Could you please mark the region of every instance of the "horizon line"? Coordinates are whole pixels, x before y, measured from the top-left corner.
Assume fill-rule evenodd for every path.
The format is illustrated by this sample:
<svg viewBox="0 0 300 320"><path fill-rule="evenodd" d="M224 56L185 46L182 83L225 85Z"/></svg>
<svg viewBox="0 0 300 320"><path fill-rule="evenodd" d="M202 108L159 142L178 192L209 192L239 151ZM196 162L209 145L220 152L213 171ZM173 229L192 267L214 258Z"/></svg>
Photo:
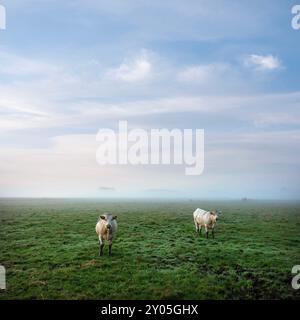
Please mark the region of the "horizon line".
<svg viewBox="0 0 300 320"><path fill-rule="evenodd" d="M113 200L152 200L163 201L161 200L170 201L175 201L173 202L182 201L237 201L241 202L258 201L267 201L284 202L291 201L300 202L300 198L279 198L275 199L271 198L249 198L243 197L239 198L235 197L231 198L230 197L222 198L206 198L184 197L180 198L176 197L177 198L167 197L120 197L103 197L81 196L78 197L72 196L59 197L57 196L8 196L8 197L0 196L0 200Z"/></svg>

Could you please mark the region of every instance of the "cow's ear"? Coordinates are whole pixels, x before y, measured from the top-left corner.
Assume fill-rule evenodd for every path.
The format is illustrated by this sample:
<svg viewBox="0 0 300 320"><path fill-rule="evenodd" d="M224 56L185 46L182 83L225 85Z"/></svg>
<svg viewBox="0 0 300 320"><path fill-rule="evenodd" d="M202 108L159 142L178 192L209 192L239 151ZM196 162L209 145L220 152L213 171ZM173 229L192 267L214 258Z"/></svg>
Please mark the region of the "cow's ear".
<svg viewBox="0 0 300 320"><path fill-rule="evenodd" d="M117 218L117 216L113 216L113 220L116 220Z"/></svg>
<svg viewBox="0 0 300 320"><path fill-rule="evenodd" d="M102 215L99 217L103 220L105 220L105 217L106 216Z"/></svg>

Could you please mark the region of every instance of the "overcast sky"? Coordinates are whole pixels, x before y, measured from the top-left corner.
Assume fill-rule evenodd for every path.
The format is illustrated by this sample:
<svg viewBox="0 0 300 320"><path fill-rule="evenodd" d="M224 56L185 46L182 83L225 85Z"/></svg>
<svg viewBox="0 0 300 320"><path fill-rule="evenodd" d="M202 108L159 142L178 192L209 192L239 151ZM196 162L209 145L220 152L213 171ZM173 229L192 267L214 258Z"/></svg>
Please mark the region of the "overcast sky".
<svg viewBox="0 0 300 320"><path fill-rule="evenodd" d="M75 197L105 197L238 198L299 199L300 189L300 30L294 31L291 26L293 1L283 0L274 1L172 0L63 0L0 0L7 10L7 30L0 30L0 196ZM186 176L182 167L173 166L99 166L96 161L96 135L99 128L116 128L119 120L127 120L131 128L197 128L205 130L205 169L201 176Z"/></svg>

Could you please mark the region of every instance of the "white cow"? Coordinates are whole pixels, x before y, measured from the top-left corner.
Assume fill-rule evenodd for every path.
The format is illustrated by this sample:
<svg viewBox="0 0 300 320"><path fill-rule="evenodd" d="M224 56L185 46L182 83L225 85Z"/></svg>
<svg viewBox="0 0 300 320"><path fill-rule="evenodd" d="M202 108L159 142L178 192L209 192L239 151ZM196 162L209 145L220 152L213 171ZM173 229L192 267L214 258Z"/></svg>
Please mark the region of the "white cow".
<svg viewBox="0 0 300 320"><path fill-rule="evenodd" d="M101 257L103 254L104 241L107 240L109 243L109 255L113 254L112 253L112 242L117 232L117 217L107 213L100 216L95 228L99 238L99 243L100 247L99 254Z"/></svg>
<svg viewBox="0 0 300 320"><path fill-rule="evenodd" d="M205 228L206 234L207 239L208 237L208 231L211 230L213 238L214 238L214 230L216 223L218 219L218 212L219 214L222 212L212 211L206 211L202 209L198 208L194 211L193 215L196 232L199 232L200 235L203 227Z"/></svg>

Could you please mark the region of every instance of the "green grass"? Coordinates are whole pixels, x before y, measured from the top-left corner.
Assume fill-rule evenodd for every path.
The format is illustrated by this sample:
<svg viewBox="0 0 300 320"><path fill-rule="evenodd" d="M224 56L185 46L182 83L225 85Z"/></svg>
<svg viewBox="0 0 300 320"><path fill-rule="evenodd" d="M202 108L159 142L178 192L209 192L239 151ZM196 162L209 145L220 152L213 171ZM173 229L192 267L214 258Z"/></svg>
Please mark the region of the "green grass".
<svg viewBox="0 0 300 320"><path fill-rule="evenodd" d="M114 202L89 200L11 200L0 200L0 263L7 268L7 290L0 293L0 299L300 299L300 290L296 291L291 286L292 275L291 270L293 266L300 263L300 205L296 203L244 202L148 202ZM103 257L98 257L98 243L94 228L99 214L108 211L118 215L119 231L113 246L113 256L109 258L107 245ZM193 223L192 213L197 206L206 209L216 208L224 211L218 222L215 240L196 236Z"/></svg>

